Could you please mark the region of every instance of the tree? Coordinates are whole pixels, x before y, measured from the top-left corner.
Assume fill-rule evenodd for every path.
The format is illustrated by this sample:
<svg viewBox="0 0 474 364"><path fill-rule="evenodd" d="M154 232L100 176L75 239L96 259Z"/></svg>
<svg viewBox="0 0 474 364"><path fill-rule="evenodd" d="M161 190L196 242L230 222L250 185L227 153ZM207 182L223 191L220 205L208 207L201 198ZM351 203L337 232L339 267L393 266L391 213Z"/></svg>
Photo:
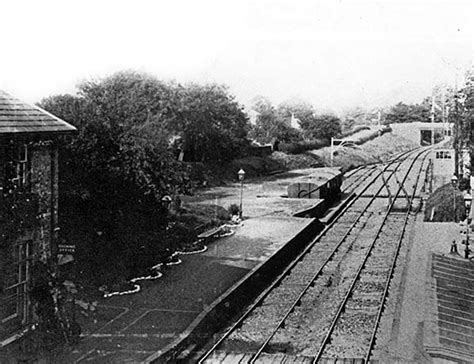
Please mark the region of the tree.
<svg viewBox="0 0 474 364"><path fill-rule="evenodd" d="M430 106L428 106L426 102L422 104L405 104L400 102L389 109L391 110L386 114L385 121L387 123L401 123L424 122L430 122Z"/></svg>
<svg viewBox="0 0 474 364"><path fill-rule="evenodd" d="M128 275L128 271L148 260L154 259L176 242L170 238L169 223L173 218L161 204L161 197L189 191L193 184L191 177L193 166L177 160L171 141L180 140L193 161L222 162L237 156L247 141L247 119L242 109L223 86L213 85L182 85L163 82L147 74L129 71L117 73L103 79L83 82L78 86L78 95L58 95L43 100L40 106L78 127L78 133L64 143L62 156L60 197L62 221L69 219L69 225L86 225L88 236L81 240L76 237L78 231L73 231L68 237L78 239L78 260L93 276L105 281L105 275L112 281Z"/></svg>
<svg viewBox="0 0 474 364"><path fill-rule="evenodd" d="M240 155L247 142L247 135L249 127L248 120L242 108L228 92L226 87L214 84L202 86L195 84L190 84L186 86L180 86L177 91L177 106L172 111L172 120L168 124L170 129L181 137L185 153L188 153L193 161L210 162L223 162L228 161Z"/></svg>
<svg viewBox="0 0 474 364"><path fill-rule="evenodd" d="M305 133L310 137L316 139L324 139L329 140L333 137L338 136L341 132L341 122L339 118L334 115L330 114L313 115L305 124Z"/></svg>
<svg viewBox="0 0 474 364"><path fill-rule="evenodd" d="M286 121L289 125L289 120L291 119L292 115L300 121L300 125L302 129L306 129L312 118L314 114L314 109L312 105L305 101L300 99L291 99L283 102L278 105L277 112L279 118Z"/></svg>
<svg viewBox="0 0 474 364"><path fill-rule="evenodd" d="M161 204L162 195L185 191L190 184L185 165L178 162L169 146L170 134L167 125L175 117L171 112L176 93L173 85L165 84L150 76L133 72L122 72L99 81L87 82L79 85L79 96L65 95L54 96L41 101L42 107L76 126L79 132L64 143L61 158L60 188L61 220L65 225L64 233L69 241L77 242L77 260L83 272L90 272L88 279L119 280L128 276L130 270L136 263L137 253L145 246L161 249L156 236L167 226L168 218ZM130 236L149 231L150 242L145 236L133 241ZM77 229L70 228L77 225L84 225Z"/></svg>
<svg viewBox="0 0 474 364"><path fill-rule="evenodd" d="M173 163L174 157L168 147L169 133L166 127L171 102L172 88L147 75L131 72L120 72L103 80L85 82L79 86L79 96L61 95L48 98L41 102L41 106L56 115L74 124L78 129L78 133L70 142L65 145L66 163L63 173L71 173L70 183L65 184L64 189L72 193L83 192L98 200L109 199L116 202L121 201L128 196L151 195L159 199L163 194L172 192L167 186L174 182L179 182L179 167L177 163ZM161 166L177 168L173 172ZM169 181L170 176L176 176L178 180ZM174 184L180 189L180 183ZM77 190L71 191L72 185ZM131 190L124 193L127 188Z"/></svg>
<svg viewBox="0 0 474 364"><path fill-rule="evenodd" d="M375 117L375 113L371 113L368 111L360 107L355 107L344 111L341 124L343 132L351 131L355 126L360 125L364 125L369 124L371 119Z"/></svg>
<svg viewBox="0 0 474 364"><path fill-rule="evenodd" d="M258 136L267 139L271 139L273 126L278 122L277 117L276 110L270 101L270 100L262 96L257 96L252 100L251 105L251 109L257 113L256 122L256 127Z"/></svg>
<svg viewBox="0 0 474 364"><path fill-rule="evenodd" d="M263 96L256 96L251 102L251 109L255 111L257 115L255 124L252 128L250 136L260 142L266 143L271 142L272 139L275 138L281 141L285 141L289 138L290 130L289 126L284 121L278 117L277 112L275 108L269 99Z"/></svg>

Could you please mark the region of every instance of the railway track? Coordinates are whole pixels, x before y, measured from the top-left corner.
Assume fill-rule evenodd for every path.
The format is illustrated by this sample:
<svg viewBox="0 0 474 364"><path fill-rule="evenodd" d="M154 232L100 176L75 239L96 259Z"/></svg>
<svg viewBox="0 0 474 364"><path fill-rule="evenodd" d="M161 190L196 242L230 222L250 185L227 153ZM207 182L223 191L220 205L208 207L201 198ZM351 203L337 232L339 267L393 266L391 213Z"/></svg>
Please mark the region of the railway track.
<svg viewBox="0 0 474 364"><path fill-rule="evenodd" d="M380 172L380 165L369 165L360 167L348 172L344 175L344 179L343 183L341 187L341 191L343 194L356 193L360 193L363 189L366 183L375 175ZM407 151L399 154L393 157L388 163L394 163L401 160L411 153Z"/></svg>
<svg viewBox="0 0 474 364"><path fill-rule="evenodd" d="M200 358L199 363L216 362L250 362L267 361L269 355L296 355L310 362L318 362L323 356L360 358L367 361L371 355L391 278L405 230L410 218L410 213L420 192L419 183L420 173L411 174L412 170L422 172L426 156L426 151L402 155L382 168L371 167L366 171L359 170L351 174L357 186L358 197L351 201L344 209L301 254L219 339Z"/></svg>
<svg viewBox="0 0 474 364"><path fill-rule="evenodd" d="M349 193L353 192L358 188L362 186L372 175L372 174L377 172L377 167L373 165L371 166L361 167L355 170L348 174L344 175L344 180L341 189L341 193Z"/></svg>

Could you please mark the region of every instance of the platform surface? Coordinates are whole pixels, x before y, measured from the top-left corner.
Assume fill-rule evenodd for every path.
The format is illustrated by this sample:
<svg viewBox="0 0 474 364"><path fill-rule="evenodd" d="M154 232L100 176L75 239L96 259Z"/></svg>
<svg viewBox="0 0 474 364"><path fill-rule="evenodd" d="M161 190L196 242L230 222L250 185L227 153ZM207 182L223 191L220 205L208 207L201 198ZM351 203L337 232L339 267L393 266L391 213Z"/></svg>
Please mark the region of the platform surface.
<svg viewBox="0 0 474 364"><path fill-rule="evenodd" d="M252 269L265 260L312 222L312 219L296 218L293 214L320 202L320 200L307 200L289 199L280 197L296 174L290 174L267 184L251 183L244 185L244 220L241 225L233 228L234 234L210 243L206 252L198 254L181 256L182 263L165 269L163 277L154 281L143 282L139 293L126 296L115 296L99 302L98 319L97 324L88 320L83 321L84 336L79 344L67 353L55 358L57 363L123 363L140 362L174 341L193 321L201 312L247 274ZM240 196L240 184L234 184L228 187L212 189L185 202L190 205L197 203L216 203L224 207L237 202Z"/></svg>

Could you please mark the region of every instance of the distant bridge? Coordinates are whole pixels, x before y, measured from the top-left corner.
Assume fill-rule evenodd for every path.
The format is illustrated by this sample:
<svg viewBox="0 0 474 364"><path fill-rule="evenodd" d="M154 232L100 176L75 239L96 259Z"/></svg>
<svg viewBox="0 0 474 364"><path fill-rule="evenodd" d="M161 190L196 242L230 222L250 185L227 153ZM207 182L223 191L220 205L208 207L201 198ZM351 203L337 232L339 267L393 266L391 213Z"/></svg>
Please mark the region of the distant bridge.
<svg viewBox="0 0 474 364"><path fill-rule="evenodd" d="M435 135L444 136L451 136L453 128L453 123L441 123L419 122L414 123L401 123L391 124L392 129L393 133L404 137L411 140L419 145L431 143L431 134L434 129Z"/></svg>

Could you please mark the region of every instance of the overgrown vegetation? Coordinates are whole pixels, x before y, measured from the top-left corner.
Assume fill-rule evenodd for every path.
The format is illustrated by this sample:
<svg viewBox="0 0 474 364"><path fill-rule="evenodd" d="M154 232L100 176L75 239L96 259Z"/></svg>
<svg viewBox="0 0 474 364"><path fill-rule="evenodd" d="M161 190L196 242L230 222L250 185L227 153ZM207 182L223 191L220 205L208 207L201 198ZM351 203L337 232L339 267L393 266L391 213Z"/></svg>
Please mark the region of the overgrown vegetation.
<svg viewBox="0 0 474 364"><path fill-rule="evenodd" d="M379 137L374 138L360 145L354 146L344 147L337 149L333 159L334 166L341 167L342 171L344 172L359 166L383 162L397 154L404 151L410 150L416 147L416 144L400 136L397 136L391 133L386 133ZM330 147L309 152L320 160L324 165L330 165Z"/></svg>
<svg viewBox="0 0 474 364"><path fill-rule="evenodd" d="M328 143L331 138L341 134L341 121L337 116L330 114L318 114L312 105L301 100L291 100L280 103L276 108L266 97L258 96L252 101L252 109L256 114L255 123L250 132L250 136L260 142L267 143L275 139L281 142L281 147L292 153L298 153L305 150L314 149L314 146Z"/></svg>
<svg viewBox="0 0 474 364"><path fill-rule="evenodd" d="M7 285L12 272L11 271L13 255L12 242L18 241L17 240L25 229L34 229L37 223L37 196L30 194L18 194L15 189L11 189L7 187L0 195L0 222L1 226L0 237L0 294L3 290L5 285Z"/></svg>
<svg viewBox="0 0 474 364"><path fill-rule="evenodd" d="M289 154L297 155L329 145L331 137L347 135L358 128L341 121L336 115L315 112L314 106L300 100L291 100L274 106L265 97L256 97L252 107L256 114L256 124L251 127L242 108L223 85L183 85L171 82L163 82L149 75L135 72L121 72L102 79L83 82L78 87L77 95L58 95L43 100L39 106L78 127L78 134L63 142L60 164L60 194L62 238L77 246L75 274L96 285L112 286L167 258L172 252L196 238L195 227L203 224L203 220L184 218L186 214L176 202L179 195L192 192L195 187L234 179L237 170L244 167L248 177L265 175L297 165L299 161L288 162L288 158L245 156L252 138L264 143L279 140L279 149ZM322 156L304 156L304 164L317 165L328 164ZM172 205L170 209L162 203L163 196L171 196ZM299 129L292 127L297 122Z"/></svg>
<svg viewBox="0 0 474 364"><path fill-rule="evenodd" d="M180 223L179 205L174 207L170 213L160 200L168 194L175 202L179 194L190 192L194 186L203 182L204 174L194 162L225 163L238 156L248 143L246 116L225 87L217 85L183 85L162 82L149 75L133 72L120 72L104 79L84 82L78 86L78 96L58 95L43 100L39 106L78 127L78 134L65 141L62 148L60 188L61 220L63 227L63 238L77 246L77 267L92 283L112 285L133 275L151 263L155 264L194 237L192 232L193 226Z"/></svg>
<svg viewBox="0 0 474 364"><path fill-rule="evenodd" d="M426 102L422 104L407 104L400 102L389 109L385 116L385 124L394 123L401 123L424 122L430 122L430 105Z"/></svg>
<svg viewBox="0 0 474 364"><path fill-rule="evenodd" d="M453 188L452 184L447 184L434 191L429 197L426 202L424 221L441 222L457 222L465 220L466 216L463 194L458 188ZM461 179L460 188L466 188L469 183L467 179Z"/></svg>
<svg viewBox="0 0 474 364"><path fill-rule="evenodd" d="M309 150L318 149L329 145L329 142L326 140L321 140L313 139L315 140L305 141L306 140L291 142L293 143L281 143L279 146L279 150L285 153L290 154L300 154L304 152Z"/></svg>
<svg viewBox="0 0 474 364"><path fill-rule="evenodd" d="M31 300L32 313L35 318L35 329L27 335L27 350L41 351L48 351L63 343L71 343L79 338L80 329L71 315L75 311L66 306L74 305L74 300L69 293L72 293L57 276L54 261L36 255L32 265L28 268L31 279L28 285L28 296ZM17 255L22 254L14 244L27 231L36 231L38 227L38 195L33 193L26 193L24 189L14 183L8 171L4 186L0 194L0 223L2 228L0 232L0 293L5 293L6 287L16 283L19 268L14 262L21 258ZM7 161L7 169L12 165ZM10 287L9 295L13 291Z"/></svg>

